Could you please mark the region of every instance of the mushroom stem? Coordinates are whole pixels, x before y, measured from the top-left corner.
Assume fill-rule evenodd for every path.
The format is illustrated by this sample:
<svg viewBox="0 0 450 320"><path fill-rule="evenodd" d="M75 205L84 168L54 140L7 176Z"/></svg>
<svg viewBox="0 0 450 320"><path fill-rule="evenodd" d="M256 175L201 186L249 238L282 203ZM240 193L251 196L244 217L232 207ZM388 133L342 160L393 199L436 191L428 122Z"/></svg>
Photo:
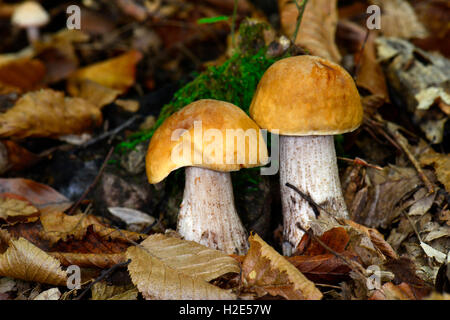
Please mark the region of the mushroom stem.
<svg viewBox="0 0 450 320"><path fill-rule="evenodd" d="M304 233L295 226L298 221L306 230L311 226L311 221L315 220L315 214L308 202L292 189L286 186L286 183L290 183L309 196L320 206L337 217L349 217L342 192L338 170L333 136L280 136L280 176L284 231L283 254L289 256L293 254Z"/></svg>
<svg viewBox="0 0 450 320"><path fill-rule="evenodd" d="M178 232L187 240L194 241L214 249L222 250L227 253L244 254L248 248L247 235L235 208L230 172L220 172L198 167L185 167L186 180L183 198L178 218Z"/></svg>
<svg viewBox="0 0 450 320"><path fill-rule="evenodd" d="M26 32L27 30L27 37L30 44L34 43L35 42L39 39L39 28L35 26L29 26L31 27L27 27Z"/></svg>

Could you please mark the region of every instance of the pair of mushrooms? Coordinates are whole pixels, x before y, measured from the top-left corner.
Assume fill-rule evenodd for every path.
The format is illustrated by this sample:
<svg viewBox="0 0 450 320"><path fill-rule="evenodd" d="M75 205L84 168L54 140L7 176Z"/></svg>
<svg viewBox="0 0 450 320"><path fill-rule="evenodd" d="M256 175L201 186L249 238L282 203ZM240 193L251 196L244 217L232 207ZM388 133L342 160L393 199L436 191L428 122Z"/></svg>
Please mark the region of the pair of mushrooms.
<svg viewBox="0 0 450 320"><path fill-rule="evenodd" d="M280 178L284 233L283 255L292 255L304 233L296 226L299 222L303 228L308 229L315 215L309 203L293 190L287 187L285 183L290 183L309 196L319 205L336 216L347 218L348 214L342 193L339 177L333 135L349 132L357 129L362 121L363 111L357 89L351 76L340 66L322 58L306 55L282 59L271 66L266 72L259 83L250 108L251 119L239 108L231 104L214 100L201 100L190 104L167 119L156 131L150 143L146 160L147 175L150 183L158 183L179 167L186 167L186 183L177 226L179 233L185 238L228 253L244 254L248 247L246 232L235 209L230 172L238 169L264 165L268 160L266 146L258 128L280 135ZM210 154L207 144L189 139L189 150L203 156L204 163L196 164L190 160L180 163L174 163L170 156L178 141L173 141L173 133L180 128L192 136L195 121L202 121L204 130L212 128L224 134L227 129L258 129L258 156L248 153L250 146L246 144L245 159L241 158L241 162L229 165L219 164L211 160L215 155ZM222 156L235 155L237 144L224 146Z"/></svg>

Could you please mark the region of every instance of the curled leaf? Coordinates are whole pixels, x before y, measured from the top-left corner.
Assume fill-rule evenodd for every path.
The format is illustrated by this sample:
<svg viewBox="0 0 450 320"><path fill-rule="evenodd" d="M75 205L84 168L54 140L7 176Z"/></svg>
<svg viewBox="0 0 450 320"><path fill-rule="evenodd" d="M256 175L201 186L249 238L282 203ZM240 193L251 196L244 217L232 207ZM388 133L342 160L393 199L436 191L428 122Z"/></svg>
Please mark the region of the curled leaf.
<svg viewBox="0 0 450 320"><path fill-rule="evenodd" d="M298 269L255 234L249 237L250 248L244 259L242 266L242 278L246 291L255 292L259 297L268 294L275 296L281 296L287 299L298 300L317 300L322 298L322 294L311 281L306 278Z"/></svg>
<svg viewBox="0 0 450 320"><path fill-rule="evenodd" d="M66 272L62 270L59 261L50 256L45 252L35 246L24 238L10 241L10 246L4 253L0 255L0 276L4 276L23 280L55 285L65 285L67 281L67 276Z"/></svg>

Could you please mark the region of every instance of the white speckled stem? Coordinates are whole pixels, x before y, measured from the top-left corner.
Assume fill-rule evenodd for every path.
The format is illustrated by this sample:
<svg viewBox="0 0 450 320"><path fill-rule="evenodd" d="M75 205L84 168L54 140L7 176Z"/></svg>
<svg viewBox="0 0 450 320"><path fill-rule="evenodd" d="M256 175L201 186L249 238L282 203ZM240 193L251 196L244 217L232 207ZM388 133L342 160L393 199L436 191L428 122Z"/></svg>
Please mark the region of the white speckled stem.
<svg viewBox="0 0 450 320"><path fill-rule="evenodd" d="M178 220L178 231L185 239L197 242L211 248L221 250L229 254L233 253L238 254L245 254L248 248L247 234L235 209L232 185L230 173L226 172L219 172L207 169L195 167L185 167L186 181L184 193Z"/></svg>
<svg viewBox="0 0 450 320"><path fill-rule="evenodd" d="M309 196L318 204L337 217L348 217L348 214L340 183L333 136L280 136L280 176L284 229L283 254L289 256L293 254L304 233L295 225L298 221L306 230L311 226L311 220L315 217L311 206L296 192L285 185L290 183Z"/></svg>

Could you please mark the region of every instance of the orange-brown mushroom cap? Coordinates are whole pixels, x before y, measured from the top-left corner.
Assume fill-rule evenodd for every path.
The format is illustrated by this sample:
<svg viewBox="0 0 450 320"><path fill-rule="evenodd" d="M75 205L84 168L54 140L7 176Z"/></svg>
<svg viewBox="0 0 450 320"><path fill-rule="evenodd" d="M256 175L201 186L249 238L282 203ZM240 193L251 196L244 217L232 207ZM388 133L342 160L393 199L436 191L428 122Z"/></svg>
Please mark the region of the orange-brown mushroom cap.
<svg viewBox="0 0 450 320"><path fill-rule="evenodd" d="M266 164L268 160L267 148L258 125L241 109L230 103L209 99L204 99L192 103L170 116L155 132L149 145L146 158L146 170L149 183L158 183L168 176L172 171L185 166L195 166L223 172L237 171L243 168L257 167ZM189 150L188 156L180 156L184 150Z"/></svg>
<svg viewBox="0 0 450 320"><path fill-rule="evenodd" d="M259 83L250 108L250 115L260 127L272 132L279 129L279 134L297 136L320 135L333 135L352 131L359 127L362 121L363 113L360 97L353 79L341 66L319 57L304 55L282 59L273 64L265 73Z"/></svg>

